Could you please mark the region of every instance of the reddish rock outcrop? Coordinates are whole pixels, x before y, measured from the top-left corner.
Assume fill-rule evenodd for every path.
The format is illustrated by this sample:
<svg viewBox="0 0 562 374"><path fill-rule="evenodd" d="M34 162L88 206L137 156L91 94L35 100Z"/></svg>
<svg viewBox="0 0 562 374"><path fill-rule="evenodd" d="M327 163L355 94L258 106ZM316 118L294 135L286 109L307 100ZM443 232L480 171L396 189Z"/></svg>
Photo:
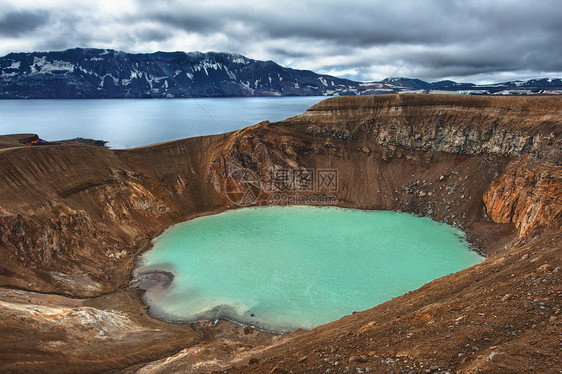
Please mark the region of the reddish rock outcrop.
<svg viewBox="0 0 562 374"><path fill-rule="evenodd" d="M506 171L492 182L488 190L483 194L483 200L486 206L488 215L497 223L514 223L519 231L519 242L524 242L530 240L547 228L559 231L562 225L562 167L549 163L523 160L514 162L508 166Z"/></svg>

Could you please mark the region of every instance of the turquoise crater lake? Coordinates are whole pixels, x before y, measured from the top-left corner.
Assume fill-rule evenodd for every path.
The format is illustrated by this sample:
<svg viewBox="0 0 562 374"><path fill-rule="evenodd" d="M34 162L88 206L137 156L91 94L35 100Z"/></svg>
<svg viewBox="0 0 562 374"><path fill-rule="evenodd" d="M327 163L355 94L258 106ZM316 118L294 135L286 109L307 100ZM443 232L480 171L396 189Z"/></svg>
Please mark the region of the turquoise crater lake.
<svg viewBox="0 0 562 374"><path fill-rule="evenodd" d="M155 317L175 321L227 319L271 331L286 332L301 328L309 329L338 319L347 314L367 309L412 290L436 278L464 269L482 261L482 257L470 250L462 231L450 226L408 214L385 211L368 211L337 208L293 206L281 207L246 208L198 218L173 226L153 241L154 247L141 256L133 275L142 283L152 279L143 299Z"/></svg>

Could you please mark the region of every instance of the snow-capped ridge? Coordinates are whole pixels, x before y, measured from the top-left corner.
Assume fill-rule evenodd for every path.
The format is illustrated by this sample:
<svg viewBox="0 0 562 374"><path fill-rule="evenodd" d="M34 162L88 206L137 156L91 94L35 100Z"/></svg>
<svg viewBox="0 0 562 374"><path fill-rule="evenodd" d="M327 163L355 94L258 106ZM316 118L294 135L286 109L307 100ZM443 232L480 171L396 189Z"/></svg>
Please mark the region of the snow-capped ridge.
<svg viewBox="0 0 562 374"><path fill-rule="evenodd" d="M272 61L258 61L236 53L214 52L161 52L133 54L109 49L83 48L75 48L62 51L22 53L12 53L0 58L0 98L119 98L174 97L277 96L296 96L303 95L328 96L403 93L512 94L562 93L562 82L560 78L542 78L485 85L478 85L447 80L431 83L419 79L402 77L391 77L378 82L358 82L312 72L283 67Z"/></svg>

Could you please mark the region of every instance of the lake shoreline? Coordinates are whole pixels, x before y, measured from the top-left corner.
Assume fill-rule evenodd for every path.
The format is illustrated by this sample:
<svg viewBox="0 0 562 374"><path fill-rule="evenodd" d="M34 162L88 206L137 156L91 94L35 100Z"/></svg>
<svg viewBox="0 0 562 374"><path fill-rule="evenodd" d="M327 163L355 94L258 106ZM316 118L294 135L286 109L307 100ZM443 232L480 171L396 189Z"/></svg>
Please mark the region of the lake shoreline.
<svg viewBox="0 0 562 374"><path fill-rule="evenodd" d="M238 130L265 120L274 121L282 120L298 114L326 98L322 96L268 96L264 97L190 98L176 98L172 101L167 98L143 99L14 99L0 100L0 110L3 116L2 133L26 133L37 134L48 141L54 142L58 139L103 139L111 149L129 149L191 137L219 134ZM80 123L79 127L74 125Z"/></svg>
<svg viewBox="0 0 562 374"><path fill-rule="evenodd" d="M284 207L276 206L274 207L253 207L226 211L219 215L207 216L208 220L202 221L194 218L171 227L151 241L152 245L143 253L142 257L138 258L132 275L135 282L146 291L142 300L149 306L154 317L168 321L182 323L188 323L201 320L211 320L224 319L270 332L285 333L299 328L308 329L340 318L348 313L343 310L362 310L372 306L376 298L376 305L390 300L390 296L386 288L391 287L391 289L398 287L395 291L391 291L393 298L416 288L432 280L450 273L464 269L456 264L463 258L476 257L465 266L471 266L484 260L465 239L465 233L452 226L436 222L426 217L418 217L412 214L387 211L352 209L336 207L322 207L296 206ZM357 292L361 289L370 294L374 291L378 296L369 296L361 294L357 300L370 300L368 305L359 304L355 306L350 305L345 307L339 314L331 317L319 317L328 311L333 314L335 310L339 310L343 306L329 305L314 308L326 311L316 318L323 318L310 326L310 321L303 325L299 321L305 321L309 312L306 312L308 303L313 300L304 295L298 296L300 301L295 302L299 309L297 314L299 318L288 317L284 316L289 309L274 318L281 318L277 323L267 317L259 318L263 316L272 315L279 313L269 309L261 310L247 304L248 300L258 297L258 304L268 305L266 301L270 296L274 299L288 297L288 295L271 296L264 286L253 288L251 292L253 296L249 299L234 297L244 288L244 284L263 284L271 282L272 290L280 289L295 290L297 296L301 293L296 291L302 288L297 285L289 285L285 284L290 279L298 277L298 274L291 275L291 269L282 270L293 262L300 264L297 266L312 269L325 263L329 263L329 258L335 259L340 266L350 261L348 255L360 267L350 264L345 265L351 267L339 274L352 274L356 272L368 281L367 284L358 288L359 284L354 281L348 286ZM323 222L322 217L329 217L339 217L347 223L344 227L352 227L356 230L361 226L360 222L367 219L374 220L370 225L368 230L360 231L359 237L370 247L372 245L385 247L391 244L384 244L389 239L384 239L380 236L389 235L386 230L393 230L393 220L404 220L408 222L400 225L405 225L413 230L410 234L412 239L406 239L404 231L400 240L395 239L388 242L397 242L401 251L390 250L391 258L398 256L406 256L401 259L406 262L398 267L394 264L390 267L399 269L405 266L414 266L406 272L409 274L398 283L394 282L382 287L379 281L375 281L370 273L381 266L378 262L384 261L386 250L380 253L370 249L366 252L358 252L352 255L347 250L356 251L359 244L345 244L352 247L338 249L332 254L324 254L324 260L316 263L313 267L313 258L303 257L303 253L311 253L305 256L312 256L312 249L308 250L304 247L296 252L288 251L288 247L280 246L282 241L281 237L276 239L276 234L266 234L270 231L265 224L269 219L275 221L275 230L280 230L281 235L287 230L298 237L297 228L291 220L296 220L299 226L311 219L317 224L316 220L320 220L322 226L331 225L329 237L326 237L328 231L320 232L309 239L321 247L339 245L346 241L341 238L336 240L338 230L334 231L338 224ZM200 283L200 279L211 270L207 270L211 265L206 264L212 260L212 269L213 279L219 274L225 274L213 281L222 283L221 279L225 277L231 279L245 277L243 269L251 269L251 279L247 279L237 286L231 282L225 283L234 288L230 291L215 289L214 286L208 289ZM457 245L459 254L455 249L455 264L445 264L440 257L433 258L430 254L436 251L439 246L444 246L448 253ZM435 265L431 269L444 269L434 275L425 274L424 267L417 266L417 261L412 258L422 252L427 260ZM205 250L198 258L199 244L200 246L198 236L210 229L209 238L219 241L211 246L211 250ZM182 293L185 286L196 287L197 294L205 290L201 300L198 296L188 303L185 298L174 302ZM260 280L261 275L252 269L262 268L270 269L265 272L273 275L279 272L286 275L279 285L271 279ZM186 257L186 253L184 248L187 238L182 238L188 231L197 233L195 238L189 239L192 243L192 247L189 252L189 257ZM272 251L291 258L290 263L284 260L278 261L268 256ZM189 258L192 267L191 271L182 270L184 265L179 265L174 259L182 258L184 262ZM237 253L236 259L228 260L224 265L220 265L224 260L218 260L230 252ZM336 292L333 286L326 284L318 288L315 292ZM173 311L173 304L180 301L182 313L189 313L180 315ZM364 258L369 252L371 256L377 256L377 262L371 263ZM422 277L418 282L413 276L415 268L422 272ZM267 247L267 252L255 252L256 244ZM177 285L174 276L185 271L185 275ZM427 244L431 251L416 248L426 242L434 244ZM227 275L232 271L230 263L236 263L236 274ZM216 237L226 229L229 233L226 238ZM346 300L345 294L330 297L339 300ZM239 253L236 249L239 244L235 243L241 243L245 250ZM214 256L228 244L228 251L221 252L221 256ZM308 233L318 231L316 227L312 227L304 231ZM252 218L247 223L243 217L249 214ZM206 298L217 301L207 305ZM382 276L377 273L377 277L392 279L387 275ZM218 222L226 219L224 228ZM429 232L435 235L435 239L430 239ZM164 249L168 251L173 251L169 255L165 255ZM298 248L298 241L290 246ZM174 299L168 299L168 294L174 295ZM149 250L153 251L148 258L146 256ZM179 245L173 242L177 236ZM255 258L267 256L260 261ZM158 260L157 252L163 257ZM280 321L284 321L279 326L275 327ZM158 300L167 300L163 304ZM370 239L363 239L366 234ZM289 328L287 323L295 326ZM380 296L380 288L384 291ZM235 221L235 226L229 226ZM219 220L216 225L212 222ZM354 224L347 221L352 219ZM282 225L288 224L287 229ZM288 305L292 305L292 302L288 301ZM439 238L436 242L430 241ZM368 280L369 276L374 283ZM189 308L198 308L197 311ZM212 251L215 247L220 249ZM370 267L372 271L365 270ZM316 283L314 279L309 282ZM217 233L211 234L216 229ZM421 235L418 241L417 235ZM305 217L312 214L308 219ZM330 272L326 269L321 271ZM193 278L196 273L198 277ZM376 244L379 240L381 244ZM431 230L426 233L425 230Z"/></svg>

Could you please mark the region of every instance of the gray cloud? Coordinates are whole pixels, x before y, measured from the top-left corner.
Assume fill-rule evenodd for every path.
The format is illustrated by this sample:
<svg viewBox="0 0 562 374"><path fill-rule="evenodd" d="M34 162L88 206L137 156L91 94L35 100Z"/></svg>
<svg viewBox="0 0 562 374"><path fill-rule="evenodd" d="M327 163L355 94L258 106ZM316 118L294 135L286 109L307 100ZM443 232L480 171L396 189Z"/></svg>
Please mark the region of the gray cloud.
<svg viewBox="0 0 562 374"><path fill-rule="evenodd" d="M7 12L3 14L0 11L0 37L16 37L19 35L31 32L48 21L48 13L40 11L36 12L22 11L17 11L15 12Z"/></svg>
<svg viewBox="0 0 562 374"><path fill-rule="evenodd" d="M30 0L20 0L22 6L2 3L8 0L0 0L0 54L16 51L45 50L87 46L118 49L134 52L147 52L159 50L210 50L236 52L257 59L271 59L283 65L339 75L356 80L378 80L390 75L417 77L430 80L451 79L462 81L497 81L509 76L523 79L548 75L562 76L562 50L559 46L562 35L562 13L558 0L544 0L533 2L526 0L414 0L406 1L362 0L254 1L250 0L202 2L132 0L120 2L101 0L93 5L62 0L55 5L36 5Z"/></svg>
<svg viewBox="0 0 562 374"><path fill-rule="evenodd" d="M167 40L171 37L170 33L160 28L154 27L143 27L135 33L137 39L141 41L145 41L150 42L154 41L157 42L161 42Z"/></svg>

